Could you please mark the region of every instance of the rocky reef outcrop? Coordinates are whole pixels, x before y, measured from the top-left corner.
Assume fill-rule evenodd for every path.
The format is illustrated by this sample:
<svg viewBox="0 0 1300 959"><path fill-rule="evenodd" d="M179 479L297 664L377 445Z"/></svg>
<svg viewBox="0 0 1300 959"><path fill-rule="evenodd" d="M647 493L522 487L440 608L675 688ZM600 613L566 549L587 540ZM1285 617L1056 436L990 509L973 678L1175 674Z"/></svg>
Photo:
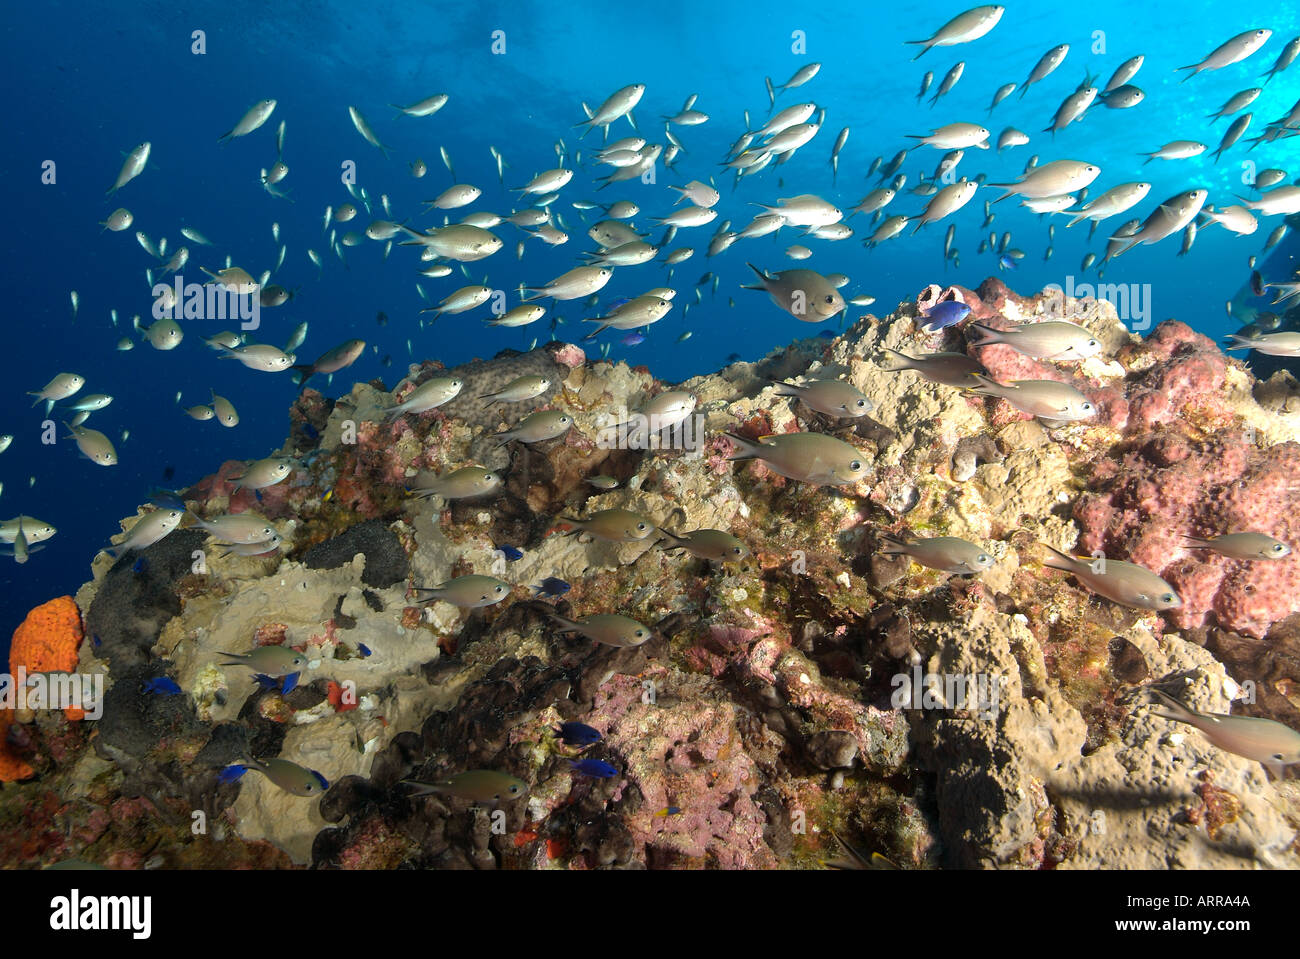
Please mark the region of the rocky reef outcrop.
<svg viewBox="0 0 1300 959"><path fill-rule="evenodd" d="M1169 320L1143 338L1127 331L1107 302L1065 300L1065 315L1099 340L1101 354L1073 364L1033 360L1004 345L968 346L970 321L998 329L1044 317L1049 297L1020 298L992 279L976 290L933 288L887 317L862 316L835 339L815 338L671 387L644 368L594 361L562 342L452 368L419 363L391 395L381 383L359 383L336 401L307 388L292 407L284 454L299 466L287 481L257 492L231 484L243 463L225 463L183 493L196 517L251 511L269 520L284 544L266 556L226 552L194 526L117 560L99 554L58 640L108 686L101 719L46 712L13 716L0 753L0 862L31 867L73 857L110 865L359 868L780 868L817 866L838 854L831 833L902 868L1297 867L1300 789L1149 710L1143 687L1157 685L1203 711L1268 717L1300 728L1300 557L1256 564L1187 548L1185 540L1250 527L1299 546L1300 386L1284 371L1263 382L1186 325ZM1091 421L1048 425L999 401L891 369L885 351L969 353L997 380L1047 379L1074 384L1098 410ZM731 462L726 430L750 438L802 430L830 432L864 452L868 477L845 488L786 480L760 462ZM1144 565L1176 587L1183 606L1158 614L1115 604L1044 564L1040 544ZM619 542L571 534L563 520L619 507L667 530L726 529L749 548L743 562L711 562L649 538ZM695 448L621 449L604 431L670 387L696 396ZM952 576L879 552L885 534L967 538L993 559L978 577ZM839 376L872 400L870 416L834 421L775 391L774 379ZM522 779L527 797L492 803L454 795L414 796L403 780L429 782L483 768ZM409 495L423 471L444 473L474 463L505 479L491 496L453 500ZM279 757L320 772L330 787L319 799L294 795L260 774L225 782L228 765ZM415 591L470 573L510 583L508 600L474 609L420 601ZM650 627L650 641L620 648L557 630L555 619L618 612ZM259 681L221 654L288 646L307 660L296 685ZM493 435L534 408L565 410L575 426L549 442L501 444ZM383 412L436 372L465 382L458 398L424 414L387 418ZM966 323L924 334L918 313L939 296L959 296L973 309ZM491 404L480 397L523 375L546 377L547 391L527 404ZM602 735L586 749L563 745L554 729L576 720ZM594 775L576 759L600 759L615 775ZM538 590L551 577L570 588Z"/></svg>

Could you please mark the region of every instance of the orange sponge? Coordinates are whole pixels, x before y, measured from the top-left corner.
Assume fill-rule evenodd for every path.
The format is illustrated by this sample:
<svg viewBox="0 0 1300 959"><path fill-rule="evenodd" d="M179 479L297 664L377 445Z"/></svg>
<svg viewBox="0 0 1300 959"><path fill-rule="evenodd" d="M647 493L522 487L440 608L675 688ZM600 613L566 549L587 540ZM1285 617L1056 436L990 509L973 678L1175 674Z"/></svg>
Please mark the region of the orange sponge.
<svg viewBox="0 0 1300 959"><path fill-rule="evenodd" d="M63 595L31 610L24 621L13 634L9 664L9 675L16 676L20 666L28 673L75 672L78 661L78 650L84 634L79 610L72 597ZM84 710L69 706L65 711L70 720L84 719Z"/></svg>

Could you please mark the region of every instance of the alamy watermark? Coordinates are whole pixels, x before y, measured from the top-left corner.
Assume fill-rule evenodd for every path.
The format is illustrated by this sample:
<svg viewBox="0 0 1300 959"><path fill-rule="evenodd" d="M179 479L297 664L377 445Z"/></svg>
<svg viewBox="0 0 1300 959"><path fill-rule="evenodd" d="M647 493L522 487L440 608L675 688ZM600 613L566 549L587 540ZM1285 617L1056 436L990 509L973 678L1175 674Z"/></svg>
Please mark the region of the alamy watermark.
<svg viewBox="0 0 1300 959"><path fill-rule="evenodd" d="M1131 331L1140 332L1150 329L1152 321L1152 284L1093 283L1076 283L1073 275L1067 275L1065 287L1050 283L1043 288L1045 310L1050 317L1066 317L1066 298L1091 298L1108 302L1115 308L1118 317Z"/></svg>
<svg viewBox="0 0 1300 959"><path fill-rule="evenodd" d="M0 673L0 709L19 710L56 710L75 708L83 710L87 719L96 720L102 717L104 692L104 674L56 672L30 674L21 665L16 674Z"/></svg>
<svg viewBox="0 0 1300 959"><path fill-rule="evenodd" d="M909 672L897 673L891 679L892 687L891 704L894 709L931 710L959 710L975 712L981 719L991 720L997 717L1002 678L998 675L981 673L966 674L956 673L923 673L919 664Z"/></svg>
<svg viewBox="0 0 1300 959"><path fill-rule="evenodd" d="M154 300L152 315L155 319L216 320L224 321L238 319L242 330L254 330L260 328L260 286L256 284L228 284L210 281L203 283L186 283L178 273L171 284L159 282L151 289Z"/></svg>
<svg viewBox="0 0 1300 959"><path fill-rule="evenodd" d="M635 413L629 414L626 408L620 408L614 425L603 426L597 436L597 447L604 449L652 450L678 449L685 450L690 457L700 457L704 433L705 416L693 413L683 418Z"/></svg>

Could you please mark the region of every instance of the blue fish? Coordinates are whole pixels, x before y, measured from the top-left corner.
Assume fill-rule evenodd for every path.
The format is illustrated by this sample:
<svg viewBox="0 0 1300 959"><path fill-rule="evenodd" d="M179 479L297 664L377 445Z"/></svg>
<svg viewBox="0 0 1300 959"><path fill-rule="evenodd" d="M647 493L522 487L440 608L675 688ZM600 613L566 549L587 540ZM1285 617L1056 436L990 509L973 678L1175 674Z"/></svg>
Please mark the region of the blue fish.
<svg viewBox="0 0 1300 959"><path fill-rule="evenodd" d="M506 545L502 545L497 547L504 555L507 560L512 561L517 561L523 557L523 552L517 548Z"/></svg>
<svg viewBox="0 0 1300 959"><path fill-rule="evenodd" d="M148 568L148 560L142 556L133 564L132 571L138 574L146 572Z"/></svg>
<svg viewBox="0 0 1300 959"><path fill-rule="evenodd" d="M1017 269L1017 263L1013 257L1006 255L999 256L998 262L1000 270L1005 270L1009 269L1013 270Z"/></svg>
<svg viewBox="0 0 1300 959"><path fill-rule="evenodd" d="M730 353L726 358L726 363L733 363L741 360L742 358L741 354L737 353Z"/></svg>
<svg viewBox="0 0 1300 959"><path fill-rule="evenodd" d="M177 695L182 693L181 687L173 680L164 676L151 679L145 684L145 691L149 693L161 695Z"/></svg>
<svg viewBox="0 0 1300 959"><path fill-rule="evenodd" d="M233 764L223 769L218 777L219 784L228 784L239 780L247 772L248 767L242 764Z"/></svg>
<svg viewBox="0 0 1300 959"><path fill-rule="evenodd" d="M564 722L554 730L555 735L566 745L573 746L589 746L601 741L602 737L600 732L591 727L576 721Z"/></svg>
<svg viewBox="0 0 1300 959"><path fill-rule="evenodd" d="M538 591L535 595L551 597L558 597L568 592L571 588L570 584L556 577L548 577L539 585L533 587Z"/></svg>
<svg viewBox="0 0 1300 959"><path fill-rule="evenodd" d="M617 299L610 303L604 308L606 313L608 313L629 302L631 298L623 297L618 299Z"/></svg>
<svg viewBox="0 0 1300 959"><path fill-rule="evenodd" d="M584 759L582 760L570 760L570 765L573 770L583 775L595 778L612 778L620 773L617 768L603 761L594 759Z"/></svg>
<svg viewBox="0 0 1300 959"><path fill-rule="evenodd" d="M92 644L94 648L98 648L102 646L102 641L98 634L92 634Z"/></svg>
<svg viewBox="0 0 1300 959"><path fill-rule="evenodd" d="M644 342L646 338L645 334L639 331L633 331L621 338L621 344L628 346L635 346Z"/></svg>
<svg viewBox="0 0 1300 959"><path fill-rule="evenodd" d="M818 338L834 339L837 335L835 331L828 328L821 330L816 334Z"/></svg>
<svg viewBox="0 0 1300 959"><path fill-rule="evenodd" d="M273 691L278 689L282 695L286 695L297 686L300 674L295 672L284 676L282 680L263 674L255 674L253 678L262 689Z"/></svg>
<svg viewBox="0 0 1300 959"><path fill-rule="evenodd" d="M368 657L372 655L372 651L363 643L359 643L358 648L360 653L363 658Z"/></svg>
<svg viewBox="0 0 1300 959"><path fill-rule="evenodd" d="M319 431L309 423L303 423L302 428L309 438L314 440L320 437Z"/></svg>
<svg viewBox="0 0 1300 959"><path fill-rule="evenodd" d="M150 502L162 508L180 510L184 511L186 509L184 501L180 496L180 491L162 488L153 488L149 494Z"/></svg>
<svg viewBox="0 0 1300 959"><path fill-rule="evenodd" d="M948 300L937 304L925 314L926 323L924 327L926 332L933 333L958 324L970 314L971 310L968 305L952 300Z"/></svg>

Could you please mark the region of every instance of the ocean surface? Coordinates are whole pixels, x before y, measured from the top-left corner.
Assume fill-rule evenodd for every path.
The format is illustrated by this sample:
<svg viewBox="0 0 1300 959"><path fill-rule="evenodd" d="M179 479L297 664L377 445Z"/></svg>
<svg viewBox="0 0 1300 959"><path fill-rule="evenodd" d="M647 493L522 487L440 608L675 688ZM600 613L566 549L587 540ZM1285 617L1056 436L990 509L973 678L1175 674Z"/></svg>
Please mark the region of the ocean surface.
<svg viewBox="0 0 1300 959"><path fill-rule="evenodd" d="M800 267L849 275L844 297L874 295L874 306L849 308L849 322L870 311L882 317L930 283L976 285L993 274L1022 294L1098 281L1081 263L1122 222L1191 187L1205 187L1216 207L1254 196L1249 174L1272 166L1300 173L1296 140L1248 143L1300 98L1300 64L1275 76L1251 106L1252 128L1216 163L1211 155L1230 120L1207 120L1236 91L1256 85L1300 26L1300 6L1193 2L1171 4L1014 2L987 37L915 56L920 40L967 7L965 3L590 3L49 3L8 8L3 27L8 147L0 155L12 224L3 237L7 299L0 432L16 437L0 458L0 519L33 515L59 529L23 566L0 556L0 645L31 607L87 581L90 561L154 487L185 488L230 460L266 457L283 442L296 389L288 374L255 371L220 356L202 341L230 324L191 320L177 349L156 351L131 328L134 314L151 323L147 269L158 265L134 235L189 248L186 283L233 262L257 276L285 256L272 281L296 292L289 304L264 311L249 340L283 346L299 322L309 322L301 363L355 336L369 345L353 367L310 385L338 397L356 381L380 379L391 390L412 363L434 358L450 365L555 338L577 341L603 306L662 285L678 290L673 310L632 346L615 330L589 344L674 382L842 325L798 323L756 291L747 261L771 271ZM870 162L907 148L907 184L886 212L917 216L929 198L908 193L945 153L906 138L958 120L1025 131L1031 143L1004 152L967 150L957 175L1003 183L1021 175L1029 158L1087 160L1103 169L1089 195L1129 179L1152 182L1150 194L1130 212L1103 223L1090 243L1086 223L1065 230L1066 216L1038 216L1011 199L992 207L996 222L981 229L989 186L949 219L864 250L870 216L853 216L854 237L830 243L793 226L706 259L708 240L726 219L736 231L776 199L815 193L847 211L880 182ZM1264 241L1284 218L1270 215L1250 237L1204 227L1187 256L1178 257L1181 236L1134 249L1108 265L1103 282L1124 286L1140 305L1128 325L1140 331L1173 316L1215 338L1234 330L1269 302L1246 294L1253 254L1266 280L1290 280L1297 251L1288 237L1265 264ZM487 306L420 326L420 310L461 286L485 281L517 304L519 284L538 285L579 264L600 210L576 210L571 203L631 200L641 208L632 222L657 245L678 194L667 187L713 178L722 194L714 223L682 230L651 264L618 268L593 308L578 300L555 304L544 321L514 330L487 326ZM504 248L439 280L419 276L419 249L364 239L338 256L329 242L388 215L424 231L479 210L506 215L530 204L515 188L557 165L577 171L552 205L570 241L552 247L505 222L494 229ZM599 129L580 139L576 125L618 87L647 85L634 113L641 136L665 144L664 123L692 94L707 123L671 128L683 147L672 168L597 191ZM790 158L740 182L722 166L734 141L770 116L764 76L779 84L812 61L823 66L806 85L778 94L776 110L809 100L826 110L822 130ZM27 396L62 371L85 376L83 391L115 398L86 422L115 443L119 464L102 468L79 456L56 408L58 442L46 444L45 411ZM1140 53L1147 59L1133 81L1147 97L1131 110L1097 107L1055 136L1044 131L1061 101L1090 76L1103 85L1120 63ZM1274 31L1263 48L1243 62L1181 82L1174 68L1196 62L1233 35L1262 26ZM1071 49L1055 73L987 113L995 89L1023 81L1045 50L1063 42ZM234 401L242 421L233 429L191 419L182 408L208 402L211 388ZM354 201L341 180L350 163L373 208L349 223L324 223L325 209ZM473 205L443 214L424 205L456 181L483 189ZM250 135L217 143L257 100L277 100L271 119ZM128 151L150 141L150 166L113 196L106 196ZM1144 162L1141 154L1181 138L1209 144L1195 159ZM276 129L285 122L283 199L270 195L258 175L276 162ZM1025 254L1011 270L978 246L991 230ZM416 119L392 109L441 92L451 98L436 115ZM366 117L389 154L364 141L348 116L352 105ZM963 77L934 107L929 102L946 71L964 60ZM120 206L135 216L131 229L107 233L98 224ZM697 249L669 278L663 255L682 245ZM842 128L850 129L833 179L830 151ZM783 253L794 242L813 249L812 259L797 263ZM947 225L953 224L959 263L943 256ZM936 73L925 103L916 98L925 71ZM608 131L610 140L635 134L623 118ZM181 227L198 229L213 245L185 241ZM490 146L508 163L501 184ZM417 157L428 165L424 178L411 176Z"/></svg>

